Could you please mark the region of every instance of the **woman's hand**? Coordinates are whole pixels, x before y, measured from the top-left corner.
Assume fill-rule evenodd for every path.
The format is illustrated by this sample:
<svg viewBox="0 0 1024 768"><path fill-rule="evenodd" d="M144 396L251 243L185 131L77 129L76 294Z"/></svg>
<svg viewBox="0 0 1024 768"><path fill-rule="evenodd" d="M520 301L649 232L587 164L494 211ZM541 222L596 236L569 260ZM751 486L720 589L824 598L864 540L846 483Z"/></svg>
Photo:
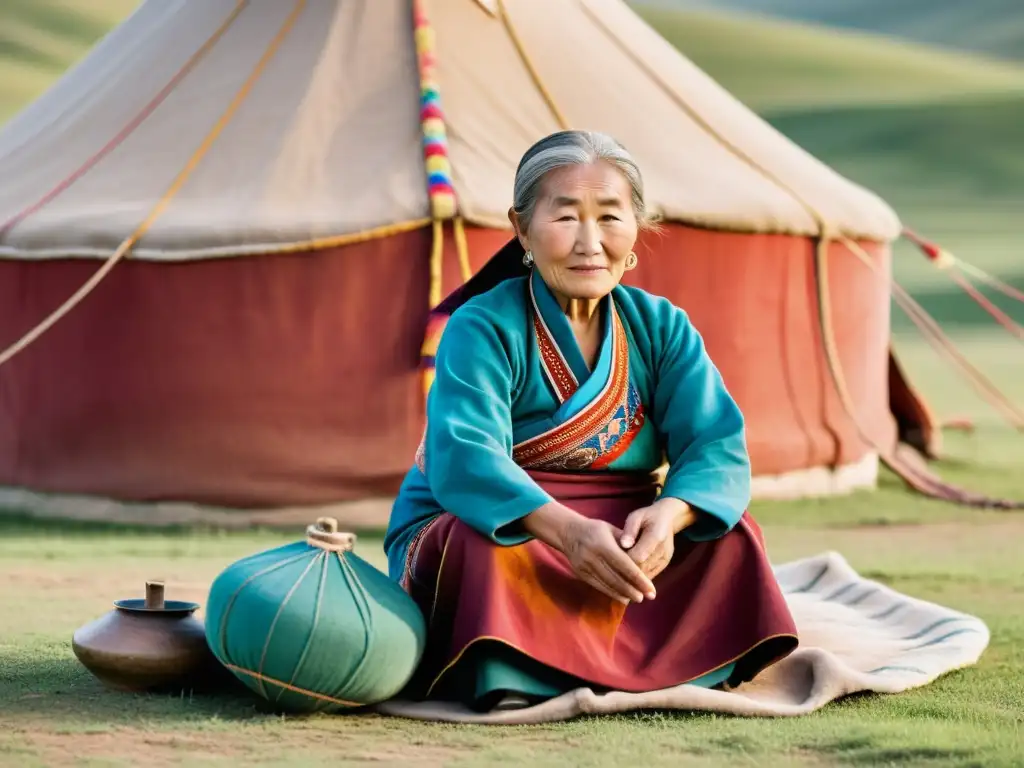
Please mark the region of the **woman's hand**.
<svg viewBox="0 0 1024 768"><path fill-rule="evenodd" d="M629 515L619 540L622 548L628 551L630 557L652 581L670 562L674 553L674 538L676 534L696 522L696 514L688 504L673 498L663 498L649 506L638 509Z"/></svg>
<svg viewBox="0 0 1024 768"><path fill-rule="evenodd" d="M622 531L607 522L580 517L568 526L563 536L562 550L578 578L615 600L627 605L630 601L639 603L646 597L653 600L655 593L653 583L621 547L619 541Z"/></svg>
<svg viewBox="0 0 1024 768"><path fill-rule="evenodd" d="M654 598L654 585L620 545L621 530L603 521L589 519L557 502L549 502L522 519L522 525L529 534L564 554L577 577L612 599L627 605L630 601L641 602L645 597Z"/></svg>

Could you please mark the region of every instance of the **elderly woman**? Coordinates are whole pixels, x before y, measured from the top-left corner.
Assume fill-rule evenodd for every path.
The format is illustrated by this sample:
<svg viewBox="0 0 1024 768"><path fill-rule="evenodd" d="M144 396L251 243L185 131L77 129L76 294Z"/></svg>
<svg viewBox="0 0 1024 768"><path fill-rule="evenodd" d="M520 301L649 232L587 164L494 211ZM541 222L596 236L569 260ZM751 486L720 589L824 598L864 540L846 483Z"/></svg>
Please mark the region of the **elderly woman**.
<svg viewBox="0 0 1024 768"><path fill-rule="evenodd" d="M795 625L770 568L760 530L747 513L751 479L742 415L684 311L664 299L619 282L638 263L634 247L640 229L648 225L640 171L625 149L605 134L566 130L545 138L526 151L517 170L510 218L517 237L439 309L450 314L436 357L436 376L428 399L425 437L396 500L385 541L391 575L414 597L429 621L427 649L410 691L415 696L460 701L478 710L527 705L584 685L597 690L649 691L686 683L710 687L744 682L797 647ZM667 461L663 487L655 471Z"/></svg>

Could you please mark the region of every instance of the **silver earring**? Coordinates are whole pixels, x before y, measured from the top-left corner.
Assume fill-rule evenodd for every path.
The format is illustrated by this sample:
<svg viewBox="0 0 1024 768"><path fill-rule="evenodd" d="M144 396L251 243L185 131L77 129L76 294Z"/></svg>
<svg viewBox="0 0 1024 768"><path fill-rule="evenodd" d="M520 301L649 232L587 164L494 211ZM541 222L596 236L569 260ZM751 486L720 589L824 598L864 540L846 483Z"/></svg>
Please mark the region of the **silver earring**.
<svg viewBox="0 0 1024 768"><path fill-rule="evenodd" d="M527 250L522 259L523 265L530 269L534 263L534 258L531 251Z"/></svg>

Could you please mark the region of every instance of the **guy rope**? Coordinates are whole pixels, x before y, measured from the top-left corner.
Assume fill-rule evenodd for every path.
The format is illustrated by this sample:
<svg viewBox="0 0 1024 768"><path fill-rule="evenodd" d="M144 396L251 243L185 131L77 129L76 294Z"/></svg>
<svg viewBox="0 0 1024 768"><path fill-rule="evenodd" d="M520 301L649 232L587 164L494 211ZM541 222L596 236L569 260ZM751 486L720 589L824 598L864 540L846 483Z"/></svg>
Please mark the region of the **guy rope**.
<svg viewBox="0 0 1024 768"><path fill-rule="evenodd" d="M167 208L229 123L291 30L306 4L306 0L295 0L293 8L243 84L182 169L139 226L121 243L102 265L76 292L51 314L0 354L0 366L25 349L59 321L92 292L129 253ZM96 154L39 200L18 214L0 228L1 235L30 214L38 210L68 188L135 130L175 88L223 36L248 4L248 0L239 0L227 18L210 37L188 60L167 84L120 133Z"/></svg>

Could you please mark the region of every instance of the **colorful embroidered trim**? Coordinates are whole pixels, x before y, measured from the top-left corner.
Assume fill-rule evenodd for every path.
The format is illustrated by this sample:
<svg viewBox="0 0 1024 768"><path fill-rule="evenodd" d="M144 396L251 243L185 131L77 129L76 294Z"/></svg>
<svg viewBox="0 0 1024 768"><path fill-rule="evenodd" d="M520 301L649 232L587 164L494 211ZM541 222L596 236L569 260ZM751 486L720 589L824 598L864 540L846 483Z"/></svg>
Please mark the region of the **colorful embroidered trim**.
<svg viewBox="0 0 1024 768"><path fill-rule="evenodd" d="M629 380L629 354L627 337L620 318L613 305L612 375L601 393L572 420L513 447L513 458L521 467L533 469L599 469L607 467L627 450L646 422L645 411L637 391ZM578 386L555 342L535 312L533 320L538 347L545 369L562 402L575 393ZM414 465L426 475L426 428L414 455ZM435 331L439 337L448 316L437 315L433 319L439 324ZM552 376L549 366L554 369L564 366L563 375ZM557 381L562 381L566 386L560 390ZM433 353L427 359L433 361Z"/></svg>
<svg viewBox="0 0 1024 768"><path fill-rule="evenodd" d="M432 215L435 220L452 218L456 212L456 197L452 182L446 130L443 111L441 107L440 92L436 77L436 52L435 35L427 17L424 0L413 0L414 34L420 80L421 98L421 125L423 137L423 147Z"/></svg>
<svg viewBox="0 0 1024 768"><path fill-rule="evenodd" d="M578 388L579 384L568 363L555 342L552 335L541 314L537 301L533 281L529 280L529 287L530 296L533 308L533 323L543 369L556 394L560 403L564 403Z"/></svg>
<svg viewBox="0 0 1024 768"><path fill-rule="evenodd" d="M425 477L426 475L426 445L427 429L425 428L421 437L414 455L414 464Z"/></svg>
<svg viewBox="0 0 1024 768"><path fill-rule="evenodd" d="M630 384L627 392L626 401L617 408L615 414L607 426L577 449L578 453L585 457L592 451L597 451L597 456L587 467L593 470L604 469L625 453L646 422L646 414L638 393L634 386Z"/></svg>
<svg viewBox="0 0 1024 768"><path fill-rule="evenodd" d="M401 588L407 592L411 592L412 582L420 547L424 537L435 523L441 518L439 514L423 525L420 529L413 537L406 551L406 555L402 575L399 581Z"/></svg>
<svg viewBox="0 0 1024 768"><path fill-rule="evenodd" d="M612 371L609 380L597 397L574 417L564 424L514 446L513 458L521 467L535 469L597 469L607 466L626 450L645 423L645 413L638 394L629 381L629 359L628 342L624 328L613 303L612 328ZM555 341L546 331L546 326L536 323L538 348L545 359L545 348L558 349Z"/></svg>

